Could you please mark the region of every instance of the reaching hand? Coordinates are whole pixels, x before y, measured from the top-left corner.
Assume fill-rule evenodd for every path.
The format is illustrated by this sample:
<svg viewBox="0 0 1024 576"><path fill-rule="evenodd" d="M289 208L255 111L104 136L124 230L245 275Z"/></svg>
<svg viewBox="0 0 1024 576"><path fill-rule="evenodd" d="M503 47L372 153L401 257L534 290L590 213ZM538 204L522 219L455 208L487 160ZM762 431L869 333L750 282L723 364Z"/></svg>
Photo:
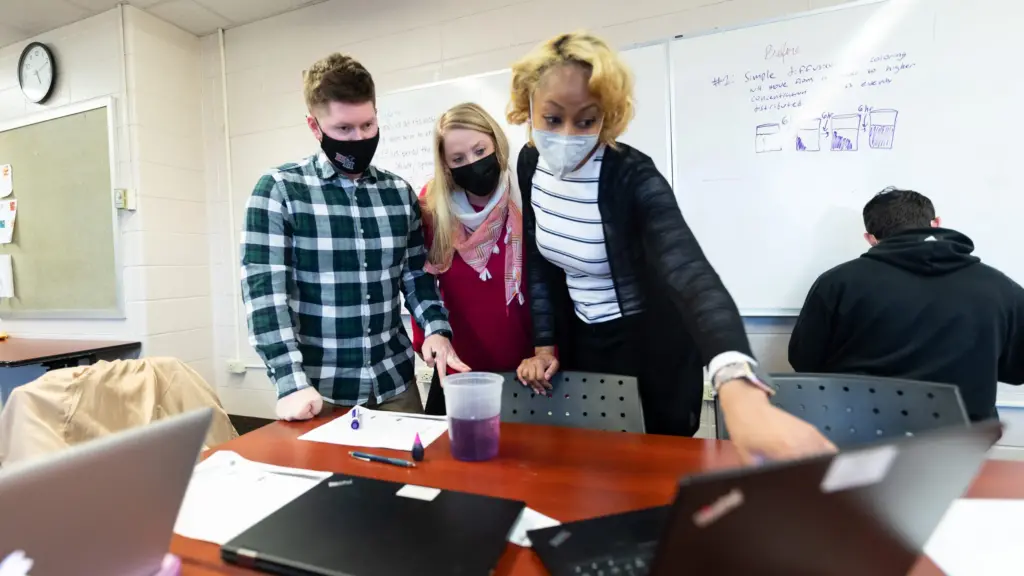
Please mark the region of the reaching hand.
<svg viewBox="0 0 1024 576"><path fill-rule="evenodd" d="M446 337L435 334L425 339L422 349L422 356L426 364L432 368L436 367L443 386L443 380L447 373L448 365L459 372L466 372L472 369L459 359L450 342Z"/></svg>
<svg viewBox="0 0 1024 576"><path fill-rule="evenodd" d="M550 381L559 370L560 365L552 347L542 347L536 349L535 356L523 360L517 370L517 377L523 385L529 387L539 394L546 395L552 388Z"/></svg>
<svg viewBox="0 0 1024 576"><path fill-rule="evenodd" d="M281 398L277 401L276 414L278 419L292 421L310 419L319 414L323 407L323 399L317 389L310 387L306 387Z"/></svg>
<svg viewBox="0 0 1024 576"><path fill-rule="evenodd" d="M806 422L770 404L764 392L742 379L724 383L719 392L719 398L729 435L745 464L756 464L761 457L776 460L796 459L836 451L836 447L815 428Z"/></svg>

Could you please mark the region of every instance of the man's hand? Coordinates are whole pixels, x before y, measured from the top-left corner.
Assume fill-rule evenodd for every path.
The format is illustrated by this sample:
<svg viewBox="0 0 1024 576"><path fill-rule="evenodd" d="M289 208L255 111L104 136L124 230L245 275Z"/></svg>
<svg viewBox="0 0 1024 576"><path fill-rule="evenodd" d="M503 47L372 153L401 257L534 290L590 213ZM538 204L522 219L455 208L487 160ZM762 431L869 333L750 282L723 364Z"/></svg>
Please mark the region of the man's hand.
<svg viewBox="0 0 1024 576"><path fill-rule="evenodd" d="M448 338L436 334L426 338L422 348L422 357L428 366L437 369L442 385L444 378L447 374L447 369L449 365L458 372L466 372L472 369L460 360L454 350Z"/></svg>
<svg viewBox="0 0 1024 576"><path fill-rule="evenodd" d="M531 388L538 394L547 395L552 387L550 381L560 368L559 361L555 356L553 347L538 347L535 351L535 356L523 360L517 370L517 377L522 384Z"/></svg>
<svg viewBox="0 0 1024 576"><path fill-rule="evenodd" d="M719 399L725 419L730 438L737 449L744 464L755 464L762 458L777 460L796 459L836 451L836 447L815 428L806 422L771 405L765 392L743 380L736 380L724 383L719 390Z"/></svg>
<svg viewBox="0 0 1024 576"><path fill-rule="evenodd" d="M308 420L319 414L323 407L323 399L317 389L311 386L297 391L279 399L276 405L276 414L278 419L287 421Z"/></svg>

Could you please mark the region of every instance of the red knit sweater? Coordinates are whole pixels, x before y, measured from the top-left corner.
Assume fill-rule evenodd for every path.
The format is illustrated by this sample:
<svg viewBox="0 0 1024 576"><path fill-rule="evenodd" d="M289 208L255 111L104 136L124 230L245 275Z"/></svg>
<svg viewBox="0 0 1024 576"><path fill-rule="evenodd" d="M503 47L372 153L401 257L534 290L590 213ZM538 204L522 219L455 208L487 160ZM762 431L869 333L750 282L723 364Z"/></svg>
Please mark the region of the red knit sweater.
<svg viewBox="0 0 1024 576"><path fill-rule="evenodd" d="M444 303L449 312L453 336L452 344L459 357L475 371L502 372L515 371L522 359L533 356L532 333L529 307L526 299L521 305L517 298L505 306L505 243L498 241L500 253L492 255L486 266L492 277L485 281L455 252L450 269L439 276L438 281ZM414 351L421 352L424 339L423 330L413 320L412 325ZM428 250L432 242L432 226L424 212L424 234Z"/></svg>

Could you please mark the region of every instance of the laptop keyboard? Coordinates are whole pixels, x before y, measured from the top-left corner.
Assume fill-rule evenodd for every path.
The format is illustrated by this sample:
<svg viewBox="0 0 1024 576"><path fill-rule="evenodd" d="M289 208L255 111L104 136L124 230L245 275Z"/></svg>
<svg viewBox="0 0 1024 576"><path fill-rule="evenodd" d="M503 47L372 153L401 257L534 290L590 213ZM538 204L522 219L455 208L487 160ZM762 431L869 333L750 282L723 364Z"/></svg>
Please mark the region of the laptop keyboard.
<svg viewBox="0 0 1024 576"><path fill-rule="evenodd" d="M649 567L654 557L656 542L640 546L636 549L624 554L612 556L604 556L586 561L572 567L569 573L580 576L646 576L649 572Z"/></svg>

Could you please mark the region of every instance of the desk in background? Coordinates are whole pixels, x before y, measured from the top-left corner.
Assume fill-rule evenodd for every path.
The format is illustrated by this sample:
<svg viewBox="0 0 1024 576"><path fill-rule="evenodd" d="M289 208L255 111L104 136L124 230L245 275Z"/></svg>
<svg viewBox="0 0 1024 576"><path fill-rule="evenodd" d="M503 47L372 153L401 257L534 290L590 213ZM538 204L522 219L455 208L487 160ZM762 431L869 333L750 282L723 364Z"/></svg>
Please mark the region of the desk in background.
<svg viewBox="0 0 1024 576"><path fill-rule="evenodd" d="M17 338L12 337L0 343L0 405L1 407L13 388L36 379L48 370L77 366L84 360L89 365L101 359L111 359L136 356L141 348L141 342L97 340L60 340Z"/></svg>
<svg viewBox="0 0 1024 576"><path fill-rule="evenodd" d="M673 499L679 476L739 465L738 457L728 442L664 436L602 432L560 427L502 424L500 457L486 463L465 463L452 460L446 435L428 447L424 464L411 470L352 460L344 447L298 440L299 436L340 413L331 414L305 423L276 422L218 447L234 451L248 459L283 466L321 470L525 501L529 507L563 522L667 504ZM170 550L183 558L183 576L237 575L256 574L220 561L219 546L174 535ZM967 495L976 498L1024 498L1024 463L988 461ZM496 576L539 576L548 574L532 550L509 545L496 570ZM912 572L912 576L939 576L943 573L929 560L922 559ZM400 452L376 451L404 457Z"/></svg>

